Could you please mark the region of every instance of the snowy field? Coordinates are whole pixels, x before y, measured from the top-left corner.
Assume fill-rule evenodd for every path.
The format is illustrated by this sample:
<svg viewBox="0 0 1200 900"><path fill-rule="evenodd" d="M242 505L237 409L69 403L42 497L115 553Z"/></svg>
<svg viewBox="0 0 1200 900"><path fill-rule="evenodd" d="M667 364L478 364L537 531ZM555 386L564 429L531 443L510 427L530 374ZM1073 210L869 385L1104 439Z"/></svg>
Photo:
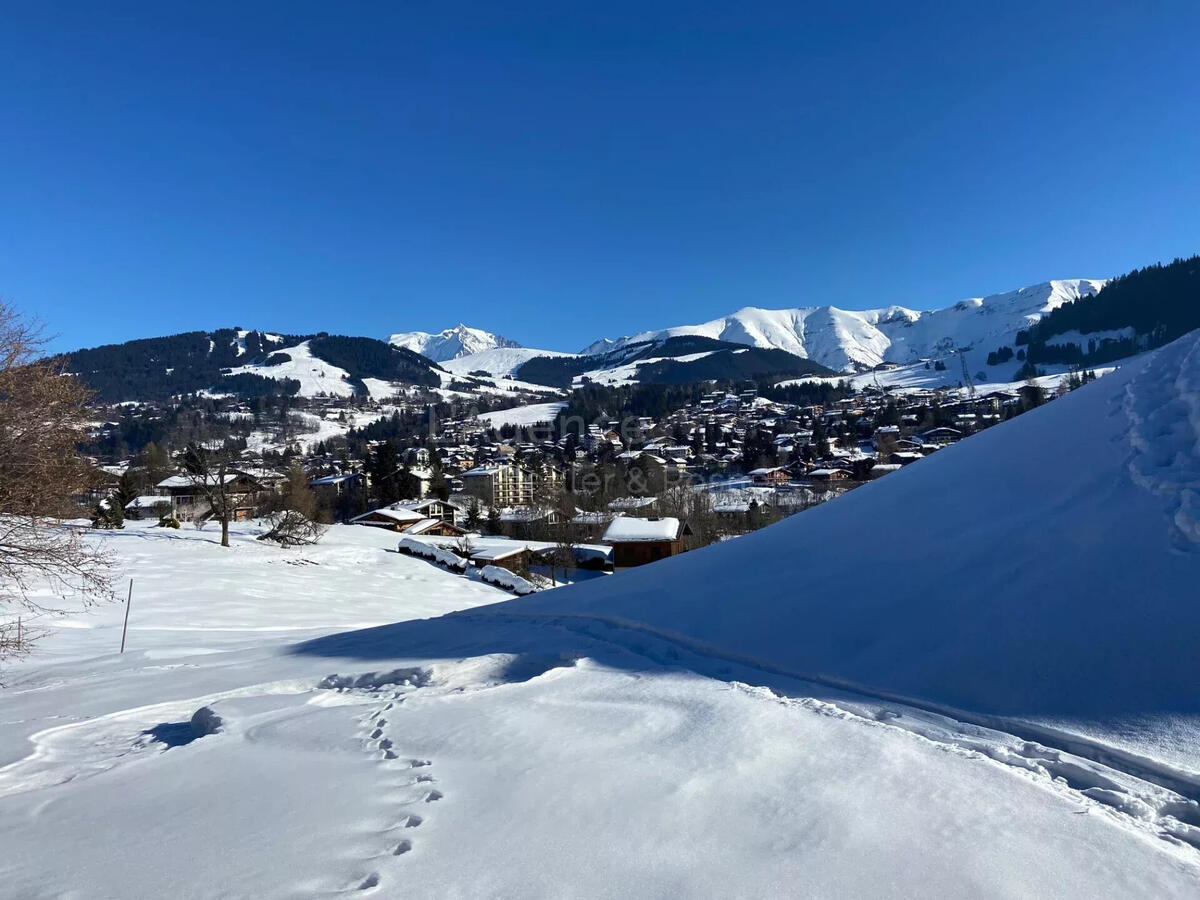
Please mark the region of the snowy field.
<svg viewBox="0 0 1200 900"><path fill-rule="evenodd" d="M521 599L394 550L396 536L369 528L334 527L319 547L285 552L253 541L254 525L237 528L233 549L219 548L215 531L166 531L137 524L101 538L135 582L128 652L119 656L121 605L58 622L35 656L6 670L0 706L0 897L762 897L769 896L1194 897L1200 895L1200 770L1196 584L1200 578L1200 341L1193 337L1047 406L946 449L930 459L758 533L650 566ZM1089 454L1063 464L1085 433Z"/></svg>

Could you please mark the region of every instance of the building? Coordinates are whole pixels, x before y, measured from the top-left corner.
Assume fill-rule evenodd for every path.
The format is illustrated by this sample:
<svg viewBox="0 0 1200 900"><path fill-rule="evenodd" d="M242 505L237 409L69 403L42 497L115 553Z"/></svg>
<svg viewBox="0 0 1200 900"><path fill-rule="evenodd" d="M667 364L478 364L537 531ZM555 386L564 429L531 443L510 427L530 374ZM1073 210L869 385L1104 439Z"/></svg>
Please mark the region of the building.
<svg viewBox="0 0 1200 900"><path fill-rule="evenodd" d="M205 521L213 517L213 509L205 493L217 487L216 477L208 478L177 473L161 481L155 486L170 502L172 515L179 521ZM239 521L251 518L270 492L256 479L243 472L229 472L224 475L221 485L231 512L231 520Z"/></svg>
<svg viewBox="0 0 1200 900"><path fill-rule="evenodd" d="M457 504L447 500L433 497L418 501L404 501L393 505L397 509L403 509L422 514L426 517L440 520L455 525L460 524L465 515L465 511Z"/></svg>
<svg viewBox="0 0 1200 900"><path fill-rule="evenodd" d="M427 520L428 517L412 510L384 507L350 518L350 524L356 524L382 528L397 532L405 532L408 527Z"/></svg>
<svg viewBox="0 0 1200 900"><path fill-rule="evenodd" d="M676 518L668 517L646 519L622 516L614 519L605 532L603 540L613 547L613 565L615 570L647 564L684 552L683 537L693 534L690 527Z"/></svg>
<svg viewBox="0 0 1200 900"><path fill-rule="evenodd" d="M527 547L509 545L488 547L477 550L471 554L470 559L471 563L479 568L491 565L506 569L522 577L526 577L529 573L529 569L532 558L532 553Z"/></svg>
<svg viewBox="0 0 1200 900"><path fill-rule="evenodd" d="M124 514L126 518L133 520L150 519L150 518L159 519L172 511L172 503L170 497L158 495L137 496L124 506Z"/></svg>
<svg viewBox="0 0 1200 900"><path fill-rule="evenodd" d="M851 476L851 472L845 469L835 468L821 468L810 471L807 477L813 481L824 482L832 482L848 480Z"/></svg>
<svg viewBox="0 0 1200 900"><path fill-rule="evenodd" d="M777 485L786 484L791 481L791 476L785 467L771 467L769 468L759 468L752 470L748 473L753 484L760 485Z"/></svg>
<svg viewBox="0 0 1200 900"><path fill-rule="evenodd" d="M561 481L561 474L551 466L539 471L514 463L502 462L482 465L465 472L461 477L464 491L475 496L485 505L493 507L509 507L532 506L538 493L546 483L556 483Z"/></svg>

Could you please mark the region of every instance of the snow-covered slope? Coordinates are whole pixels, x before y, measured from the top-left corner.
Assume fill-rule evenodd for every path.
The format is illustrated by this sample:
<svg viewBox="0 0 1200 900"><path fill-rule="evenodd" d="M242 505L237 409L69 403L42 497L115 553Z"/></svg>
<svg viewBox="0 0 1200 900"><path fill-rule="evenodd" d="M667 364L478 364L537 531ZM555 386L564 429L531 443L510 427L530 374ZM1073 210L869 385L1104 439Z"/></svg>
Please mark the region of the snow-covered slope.
<svg viewBox="0 0 1200 900"><path fill-rule="evenodd" d="M307 397L313 397L321 394L339 397L353 396L355 390L348 372L312 355L307 340L297 345L279 349L273 356L285 355L290 359L280 362L260 362L230 369L227 375L246 373L277 379L293 379L300 383L299 395Z"/></svg>
<svg viewBox="0 0 1200 900"><path fill-rule="evenodd" d="M52 623L50 636L32 657L6 669L0 711L0 896L17 898L412 897L981 897L1195 898L1200 887L1195 805L1171 789L1048 745L897 703L798 680L685 647L647 631L565 616L515 615L518 601L435 619L422 618L504 599L504 592L395 550L396 535L370 528L335 525L320 546L285 551L256 542L254 523L235 523L232 548L219 548L211 533L129 524L124 531L86 535L111 550L135 583L127 649L119 654L124 605L114 604ZM698 605L735 626L762 608L751 591L727 594L723 580L708 588L681 581ZM633 574L600 578L604 592L620 591ZM853 582L843 570L835 605Z"/></svg>
<svg viewBox="0 0 1200 900"><path fill-rule="evenodd" d="M455 327L433 334L418 331L392 334L388 339L388 343L409 349L437 362L444 362L464 356L498 348L518 348L520 344L496 334L460 324Z"/></svg>
<svg viewBox="0 0 1200 900"><path fill-rule="evenodd" d="M1200 332L1196 332L1100 380L1002 426L987 430L880 481L758 533L627 573L619 577L517 602L506 611L598 617L677 636L727 657L754 660L773 671L800 673L1012 721L1039 733L1070 732L1188 772L1200 786L1200 605L1196 601L1200 572Z"/></svg>
<svg viewBox="0 0 1200 900"><path fill-rule="evenodd" d="M943 356L959 348L977 348L986 352L1013 341L1015 334L1061 304L1098 291L1104 282L1090 279L1054 280L1014 291L960 301L949 307L922 312L897 306L857 311L826 306L776 310L749 307L705 323L644 332L615 340L601 340L585 349L584 354L600 353L633 343L685 335L697 335L761 347L782 349L839 371L875 366L882 361L904 363L926 357Z"/></svg>
<svg viewBox="0 0 1200 900"><path fill-rule="evenodd" d="M529 360L538 357L560 357L575 356L573 354L513 346L499 346L494 348L471 353L443 362L443 368L458 375L465 375L478 371L484 371L495 377L501 377L513 374L523 364Z"/></svg>

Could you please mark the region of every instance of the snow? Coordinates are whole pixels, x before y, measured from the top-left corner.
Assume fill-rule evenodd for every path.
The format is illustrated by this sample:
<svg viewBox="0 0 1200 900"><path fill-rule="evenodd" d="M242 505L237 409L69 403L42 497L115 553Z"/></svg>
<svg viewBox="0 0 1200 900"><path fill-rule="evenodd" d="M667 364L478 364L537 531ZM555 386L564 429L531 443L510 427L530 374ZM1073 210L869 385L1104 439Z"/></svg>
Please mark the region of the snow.
<svg viewBox="0 0 1200 900"><path fill-rule="evenodd" d="M390 532L333 525L321 545L284 551L254 539L261 525L235 523L231 549L218 547L215 531L167 530L140 523L84 537L112 551L134 584L128 651L120 655L121 603L52 622L38 652L6 669L0 711L0 895L22 897L569 896L961 896L1196 897L1200 891L1200 693L1196 689L1200 547L1194 527L1200 467L1200 337L1193 335L1066 397L944 449L928 459L759 532L632 570L521 597L398 551Z"/></svg>
<svg viewBox="0 0 1200 900"><path fill-rule="evenodd" d="M698 335L752 346L784 350L842 372L872 367L884 362L910 363L920 359L944 356L959 348L975 349L982 360L986 353L1013 342L1017 331L1028 327L1058 306L1099 290L1105 282L1091 278L1050 281L1013 291L960 301L946 308L918 311L898 306L864 310L842 310L828 305L775 310L750 307L708 322L643 332L616 340L596 342L587 351L604 352L640 342L685 335Z"/></svg>
<svg viewBox="0 0 1200 900"><path fill-rule="evenodd" d="M539 601L541 610L628 620L790 672L813 673L864 688L994 717L1020 720L1022 726L1062 733L1200 772L1200 704L1194 648L1200 641L1200 607L1191 601L1200 572L1195 526L1200 472L1200 336L1195 334L1060 399L942 450L925 460L759 533L626 573L617 592L586 584ZM736 619L697 599L697 594L739 597Z"/></svg>
<svg viewBox="0 0 1200 900"><path fill-rule="evenodd" d="M495 334L461 324L433 335L421 331L393 334L387 339L390 344L411 350L439 363L497 348L515 348L520 346L514 342Z"/></svg>
<svg viewBox="0 0 1200 900"><path fill-rule="evenodd" d="M291 347L282 347L272 351L285 354L290 357L289 361L268 365L261 363L232 368L227 374L232 375L247 373L278 379L294 379L300 383L299 396L312 397L324 394L337 397L350 397L356 392L350 382L348 372L313 356L309 348L309 341Z"/></svg>
<svg viewBox="0 0 1200 900"><path fill-rule="evenodd" d="M501 567L493 565L486 565L480 571L480 578L486 583L501 587L518 595L527 595L538 590L529 581Z"/></svg>
<svg viewBox="0 0 1200 900"><path fill-rule="evenodd" d="M461 573L467 570L467 560L455 554L451 551L411 538L402 538L399 543L398 548L401 553L406 553L430 560L450 570Z"/></svg>
<svg viewBox="0 0 1200 900"><path fill-rule="evenodd" d="M384 507L357 516L350 520L353 525L370 516L382 516L393 520L400 523L412 523L420 521L425 517L414 511L403 509Z"/></svg>
<svg viewBox="0 0 1200 900"><path fill-rule="evenodd" d="M521 347L495 347L490 349L472 353L443 362L443 368L459 376L464 376L477 371L485 371L496 378L515 374L517 369L531 359L539 357L573 357L575 354Z"/></svg>
<svg viewBox="0 0 1200 900"><path fill-rule="evenodd" d="M567 406L566 402L557 401L545 403L532 404L491 412L479 414L478 419L490 427L497 428L507 425L518 427L529 427L542 423L553 422L561 410Z"/></svg>
<svg viewBox="0 0 1200 900"><path fill-rule="evenodd" d="M649 541L673 541L679 538L680 522L677 518L668 517L654 518L639 518L627 516L620 516L613 519L604 536L605 542L614 543Z"/></svg>

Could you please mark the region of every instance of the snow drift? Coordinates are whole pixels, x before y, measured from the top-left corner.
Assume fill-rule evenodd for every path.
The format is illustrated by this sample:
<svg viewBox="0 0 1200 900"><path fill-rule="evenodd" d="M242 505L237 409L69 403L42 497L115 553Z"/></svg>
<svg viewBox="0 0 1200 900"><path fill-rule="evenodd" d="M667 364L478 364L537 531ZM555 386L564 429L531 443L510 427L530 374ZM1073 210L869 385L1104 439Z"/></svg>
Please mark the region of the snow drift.
<svg viewBox="0 0 1200 900"><path fill-rule="evenodd" d="M1200 500L1200 332L1196 332L1089 386L843 497L752 535L606 579L507 603L503 612L582 615L617 620L678 637L715 652L791 673L840 681L872 691L1094 735L1180 764L1200 761Z"/></svg>

